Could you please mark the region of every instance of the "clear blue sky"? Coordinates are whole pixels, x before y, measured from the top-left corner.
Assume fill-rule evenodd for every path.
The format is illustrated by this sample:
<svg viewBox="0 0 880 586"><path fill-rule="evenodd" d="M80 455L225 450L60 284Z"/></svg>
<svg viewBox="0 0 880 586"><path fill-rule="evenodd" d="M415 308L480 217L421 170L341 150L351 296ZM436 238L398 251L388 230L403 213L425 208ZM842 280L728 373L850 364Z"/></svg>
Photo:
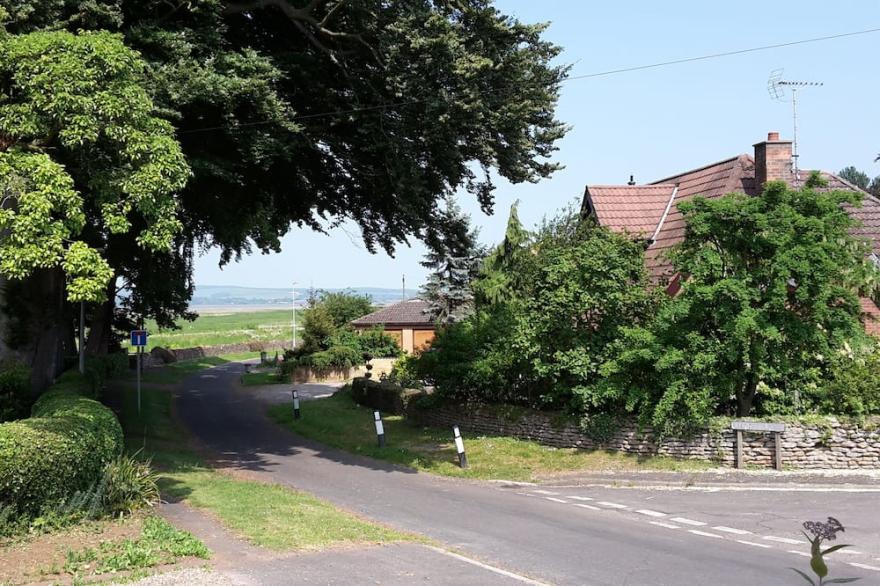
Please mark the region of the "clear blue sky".
<svg viewBox="0 0 880 586"><path fill-rule="evenodd" d="M640 184L737 154L752 152L752 145L774 129L789 139L792 133L791 104L771 101L765 88L770 70L784 68L787 79L823 81L825 86L799 94L799 138L801 167L835 171L852 163L872 175L880 175L880 165L873 162L880 149L880 32L872 34L585 80L573 80L564 84L557 117L574 127L560 144L556 159L567 168L539 184L512 185L499 180L495 216L486 217L469 197L459 198L487 244L501 239L511 202L520 199L520 217L528 227L573 201L579 201L585 184L625 183L632 173ZM565 48L560 61L573 65L572 76L656 62L880 27L880 0L844 1L743 1L738 3L625 1L595 3L572 0L496 0L497 8L526 22L550 21L546 37ZM356 225L326 236L297 228L284 238L281 254L251 256L219 270L217 253L209 253L196 262L197 285L240 285L260 287L285 287L295 280L304 286L327 287L365 286L398 287L403 273L412 292L426 275L418 263L425 249L418 243L400 249L395 258L366 252L361 243Z"/></svg>

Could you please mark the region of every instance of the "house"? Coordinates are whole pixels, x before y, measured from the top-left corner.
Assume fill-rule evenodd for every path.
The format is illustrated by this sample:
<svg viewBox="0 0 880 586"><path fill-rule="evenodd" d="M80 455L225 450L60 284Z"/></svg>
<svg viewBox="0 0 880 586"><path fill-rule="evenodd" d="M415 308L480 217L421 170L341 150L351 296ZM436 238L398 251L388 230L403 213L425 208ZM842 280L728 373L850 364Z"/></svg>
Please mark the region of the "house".
<svg viewBox="0 0 880 586"><path fill-rule="evenodd" d="M387 334L395 338L397 342L404 351L410 353L423 349L429 345L435 336L435 324L428 312L429 306L427 302L419 299L409 299L386 307L352 321L351 325L357 330L367 330L381 325Z"/></svg>
<svg viewBox="0 0 880 586"><path fill-rule="evenodd" d="M680 288L679 277L666 256L669 249L684 239L685 223L677 205L698 195L709 198L716 198L732 192L740 192L754 196L760 195L764 184L769 181L781 180L794 187L802 185L812 171L794 171L792 141L780 139L778 132L769 132L766 140L755 144L753 154L742 154L662 179L646 185L637 185L631 180L627 185L587 185L585 191L581 213L595 218L600 225L644 239L646 244L646 265L652 281L674 296ZM880 201L832 173L820 171L820 175L829 183L827 188L860 191L864 197L862 207L847 206L847 210L860 224L853 234L871 241L874 254L880 257ZM880 335L880 310L871 299L862 299L862 308L866 331Z"/></svg>

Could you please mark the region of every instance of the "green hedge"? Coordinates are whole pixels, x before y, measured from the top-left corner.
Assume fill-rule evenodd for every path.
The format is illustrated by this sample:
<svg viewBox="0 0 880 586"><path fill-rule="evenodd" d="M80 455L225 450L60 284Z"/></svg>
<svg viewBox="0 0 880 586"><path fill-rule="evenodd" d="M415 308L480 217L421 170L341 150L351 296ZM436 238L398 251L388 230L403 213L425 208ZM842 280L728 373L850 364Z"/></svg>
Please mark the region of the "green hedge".
<svg viewBox="0 0 880 586"><path fill-rule="evenodd" d="M358 403L388 414L405 414L408 403L411 399L422 394L419 390L405 389L391 382L377 381L363 377L357 377L352 380L351 386L353 399Z"/></svg>
<svg viewBox="0 0 880 586"><path fill-rule="evenodd" d="M72 496L75 492L87 489L99 479L104 465L121 451L123 443L123 433L118 420L112 411L98 402L82 396L91 392L91 382L76 372L68 371L34 404L31 418L0 424L0 508L10 506L20 513L35 513L45 504L56 502Z"/></svg>

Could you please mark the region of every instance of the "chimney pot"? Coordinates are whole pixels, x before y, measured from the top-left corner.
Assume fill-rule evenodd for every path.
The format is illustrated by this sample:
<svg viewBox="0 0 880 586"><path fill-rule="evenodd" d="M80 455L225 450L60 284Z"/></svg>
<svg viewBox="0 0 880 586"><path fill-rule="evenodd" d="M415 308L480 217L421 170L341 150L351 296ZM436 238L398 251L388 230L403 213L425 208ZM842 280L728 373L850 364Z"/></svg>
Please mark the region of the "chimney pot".
<svg viewBox="0 0 880 586"><path fill-rule="evenodd" d="M792 142L788 140L780 140L778 132L769 132L766 141L754 145L755 177L757 188L761 189L767 181L782 181L791 184L793 180L792 167Z"/></svg>
<svg viewBox="0 0 880 586"><path fill-rule="evenodd" d="M779 141L779 133L777 132L768 132L768 135L767 140L770 141Z"/></svg>

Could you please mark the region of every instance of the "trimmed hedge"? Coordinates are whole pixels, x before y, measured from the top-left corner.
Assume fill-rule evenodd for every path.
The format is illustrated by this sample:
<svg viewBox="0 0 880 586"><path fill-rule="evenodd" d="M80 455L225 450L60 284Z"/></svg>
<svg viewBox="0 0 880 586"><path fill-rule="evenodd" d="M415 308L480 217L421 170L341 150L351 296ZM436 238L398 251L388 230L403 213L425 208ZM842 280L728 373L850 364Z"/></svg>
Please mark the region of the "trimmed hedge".
<svg viewBox="0 0 880 586"><path fill-rule="evenodd" d="M399 415L404 414L409 401L413 398L422 395L421 391L410 389L404 389L398 385L385 381L377 381L363 377L357 377L352 380L351 387L352 396L357 403L376 409L384 413Z"/></svg>
<svg viewBox="0 0 880 586"><path fill-rule="evenodd" d="M122 451L123 433L118 420L112 411L98 402L82 396L91 392L91 381L74 371L68 371L34 404L31 418L0 424L0 508L10 506L20 513L36 513L45 504L58 502L92 486L101 476L104 466Z"/></svg>

